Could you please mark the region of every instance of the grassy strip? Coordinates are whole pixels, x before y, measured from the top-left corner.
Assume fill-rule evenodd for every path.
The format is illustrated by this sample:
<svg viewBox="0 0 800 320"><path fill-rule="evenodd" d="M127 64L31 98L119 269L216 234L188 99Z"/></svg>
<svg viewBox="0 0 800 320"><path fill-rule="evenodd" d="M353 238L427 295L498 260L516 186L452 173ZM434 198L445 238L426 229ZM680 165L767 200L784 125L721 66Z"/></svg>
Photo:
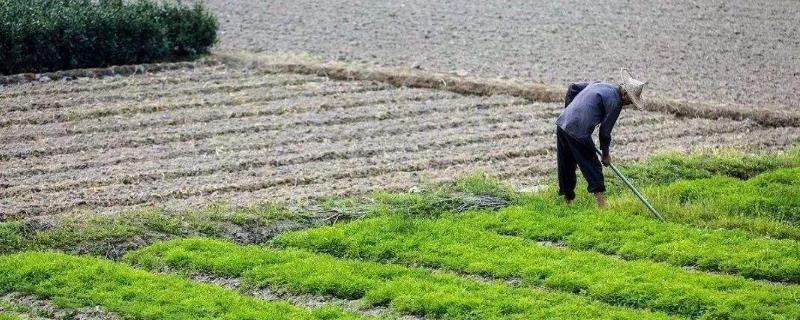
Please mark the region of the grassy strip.
<svg viewBox="0 0 800 320"><path fill-rule="evenodd" d="M653 318L669 318L665 315L638 310L628 310L599 303L562 293L554 293L539 289L513 288L501 282L481 282L444 272L352 260L346 260L294 249L283 250L251 246L240 246L230 242L210 239L184 239L157 243L148 247L128 254L125 260L150 269L175 269L190 273L200 272L229 277L241 277L245 282L255 286L280 286L297 292L329 295L349 299L362 299L367 305L388 305L398 312L438 318L459 319L475 318L488 319L511 318L529 319L538 318L612 318L616 319Z"/></svg>
<svg viewBox="0 0 800 320"><path fill-rule="evenodd" d="M783 152L749 154L730 150L708 150L690 154L672 153L659 154L649 159L624 166L622 170L643 192L668 220L708 228L739 229L755 235L771 238L800 240L800 200L785 195L800 193L800 148L794 148ZM620 215L651 215L643 205L621 183L619 179L606 172L610 209ZM544 199L563 208L563 202L556 192L557 188L551 187L544 192L521 195L516 202L520 204L539 202ZM583 186L577 188L579 195L573 206L583 210L594 210L594 198L586 193Z"/></svg>
<svg viewBox="0 0 800 320"><path fill-rule="evenodd" d="M800 197L794 196L800 194L800 168L784 168L763 173L745 181L733 178L720 176L696 180L681 180L665 186L653 186L644 188L644 192L669 221L688 223L705 227L739 229L767 237L800 240ZM640 203L629 193L610 202L610 208L622 213L646 214Z"/></svg>
<svg viewBox="0 0 800 320"><path fill-rule="evenodd" d="M0 292L25 292L50 299L58 305L74 308L100 305L111 311L136 319L357 319L358 317L331 306L311 310L298 307L285 302L271 302L245 296L217 286L194 282L177 276L157 275L106 260L88 257L80 257L51 252L27 252L0 257Z"/></svg>
<svg viewBox="0 0 800 320"><path fill-rule="evenodd" d="M716 275L692 271L648 261L626 261L596 253L543 246L529 240L492 233L459 220L446 217L435 219L409 219L393 215L374 218L338 225L282 234L276 240L276 244L328 253L336 256L441 268L462 272L504 278L520 278L525 285L540 286L580 294L615 305L651 309L682 316L716 318L800 318L800 287L757 282L736 276Z"/></svg>
<svg viewBox="0 0 800 320"><path fill-rule="evenodd" d="M747 153L733 149L711 149L698 151L690 154L675 152L660 153L640 162L622 165L621 170L625 172L626 176L639 185L668 184L681 180L692 180L710 178L716 176L726 176L741 179L748 179L765 172L781 168L800 167L800 146L783 152L755 153ZM620 182L609 179L619 190L624 191L625 187Z"/></svg>
<svg viewBox="0 0 800 320"><path fill-rule="evenodd" d="M728 230L706 230L673 223L662 223L643 216L635 216L615 211L573 210L544 201L507 208L496 213L470 212L457 219L472 226L479 226L500 234L518 236L539 241L563 242L570 248L593 251L620 256L627 260L646 259L703 270L738 274L749 278L796 283L800 283L800 242L789 240L769 240L753 236L745 232Z"/></svg>
<svg viewBox="0 0 800 320"><path fill-rule="evenodd" d="M744 216L767 217L781 222L795 224L800 223L800 197L790 195L800 195L800 168L789 168L776 170L759 175L747 181L720 177L691 181L680 181L672 184L662 190L669 194L674 203L682 205L685 211L693 211L691 207L701 207L705 210L710 210L736 216Z"/></svg>

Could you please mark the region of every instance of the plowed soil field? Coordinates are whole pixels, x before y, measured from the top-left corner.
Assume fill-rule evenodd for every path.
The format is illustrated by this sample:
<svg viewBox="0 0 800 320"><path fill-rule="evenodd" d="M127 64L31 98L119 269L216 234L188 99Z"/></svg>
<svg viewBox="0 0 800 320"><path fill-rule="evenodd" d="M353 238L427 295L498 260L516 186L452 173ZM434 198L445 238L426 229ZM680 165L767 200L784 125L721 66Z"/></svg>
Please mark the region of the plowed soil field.
<svg viewBox="0 0 800 320"><path fill-rule="evenodd" d="M0 216L4 219L60 213L83 209L106 213L146 206L173 208L198 207L219 199L238 205L259 200L282 201L306 201L324 196L357 194L378 188L407 189L422 182L443 180L476 170L491 172L519 187L533 185L554 169L554 122L563 104L535 102L508 96L469 96L438 90L397 87L378 82L338 81L318 76L294 74L271 74L219 64L154 73L67 81L57 80L0 87ZM694 148L725 145L783 147L800 141L800 129L764 127L748 121L677 118L669 114L626 110L616 126L613 153L617 159L636 159L657 150Z"/></svg>

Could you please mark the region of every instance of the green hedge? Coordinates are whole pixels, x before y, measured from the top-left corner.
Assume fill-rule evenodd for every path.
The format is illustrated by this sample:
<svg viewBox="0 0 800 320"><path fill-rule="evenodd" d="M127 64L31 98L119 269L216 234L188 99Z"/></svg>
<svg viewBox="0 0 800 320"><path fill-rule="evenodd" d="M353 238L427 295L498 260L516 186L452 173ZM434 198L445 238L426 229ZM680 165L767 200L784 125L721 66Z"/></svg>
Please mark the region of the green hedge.
<svg viewBox="0 0 800 320"><path fill-rule="evenodd" d="M172 1L129 0L0 0L0 73L7 74L30 72L41 72L88 67L101 67L111 65L144 63L159 60L173 60L191 58L204 53L216 42L217 20L202 4L188 6Z"/></svg>

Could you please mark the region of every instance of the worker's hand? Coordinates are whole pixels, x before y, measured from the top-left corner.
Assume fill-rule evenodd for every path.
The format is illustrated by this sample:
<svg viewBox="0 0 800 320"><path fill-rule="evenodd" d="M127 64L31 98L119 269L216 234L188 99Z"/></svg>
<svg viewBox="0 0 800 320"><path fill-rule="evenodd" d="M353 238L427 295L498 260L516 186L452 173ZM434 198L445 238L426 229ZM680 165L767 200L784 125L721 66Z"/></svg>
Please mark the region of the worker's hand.
<svg viewBox="0 0 800 320"><path fill-rule="evenodd" d="M605 154L601 156L601 161L603 165L608 166L611 164L611 158L610 154Z"/></svg>

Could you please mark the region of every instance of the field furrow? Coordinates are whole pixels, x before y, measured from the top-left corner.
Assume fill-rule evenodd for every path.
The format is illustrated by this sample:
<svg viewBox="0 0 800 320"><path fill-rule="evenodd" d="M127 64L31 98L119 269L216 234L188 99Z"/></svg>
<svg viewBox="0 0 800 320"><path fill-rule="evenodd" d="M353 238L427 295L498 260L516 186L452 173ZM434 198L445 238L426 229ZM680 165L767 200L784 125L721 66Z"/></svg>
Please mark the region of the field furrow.
<svg viewBox="0 0 800 320"><path fill-rule="evenodd" d="M100 170L83 169L78 173L51 174L26 177L22 179L7 178L7 190L0 191L0 195L13 195L28 192L38 192L44 190L62 190L83 186L101 187L114 183L139 183L161 179L167 179L192 175L202 175L220 171L233 173L255 167L267 165L277 166L335 159L344 159L354 157L368 157L394 152L414 152L432 149L438 149L446 153L449 146L486 142L502 138L528 138L528 141L520 141L520 146L529 143L543 143L553 134L548 130L538 129L519 132L509 132L509 130L525 127L532 128L547 128L547 123L538 118L527 119L522 117L517 120L526 122L506 122L493 126L480 126L465 132L460 128L431 131L417 131L386 141L386 136L360 136L364 139L346 141L342 143L320 142L311 142L278 147L272 144L269 149L251 149L241 152L205 158L199 166L186 167L196 156L175 158L142 163L131 172L129 164L121 164ZM473 137L476 133L487 132L484 136ZM59 181L68 181L51 185L46 184ZM666 123L655 127L668 126L672 124ZM515 120L509 116L505 116L508 121ZM303 154L307 151L314 151L309 154ZM634 131L634 135L643 133Z"/></svg>
<svg viewBox="0 0 800 320"><path fill-rule="evenodd" d="M1 212L37 212L41 210L60 212L82 206L100 207L118 205L132 205L155 202L162 199L178 198L222 192L234 192L253 191L270 187L280 186L303 185L350 178L362 178L397 171L407 172L443 169L458 165L476 162L536 156L548 152L549 148L531 148L519 149L516 138L452 148L451 157L437 159L435 155L439 154L440 150L429 150L411 155L404 152L397 152L395 157L361 158L327 161L314 165L304 163L280 167L265 167L247 168L239 175L232 175L222 171L207 175L180 177L167 184L153 184L142 186L134 184L123 184L92 187L85 189L59 191L42 194L30 193L19 195L15 200L25 205L18 208L4 208ZM488 149L496 151L481 154L476 151Z"/></svg>
<svg viewBox="0 0 800 320"><path fill-rule="evenodd" d="M50 191L92 186L97 187L116 183L137 184L180 177L210 174L219 171L235 173L257 167L270 166L276 167L351 158L394 157L400 154L436 150L444 154L452 147L486 143L502 139L513 139L532 138L550 134L552 132L532 129L542 127L532 120L524 121L506 122L494 127L482 126L465 133L462 128L452 128L433 131L422 131L409 133L402 139L395 139L391 136L362 136L357 140L348 140L341 143L323 142L313 142L282 146L270 145L257 149L250 148L240 151L218 153L212 156L201 157L202 161L194 165L188 166L199 158L193 155L139 163L132 167L130 163L124 163L111 166L37 175L5 179L6 190L0 189L0 196L10 196L30 192Z"/></svg>
<svg viewBox="0 0 800 320"><path fill-rule="evenodd" d="M315 126L308 127L290 126L278 131L267 132L251 130L224 132L214 135L191 140L131 147L114 148L114 156L108 157L106 150L85 150L75 154L61 154L4 161L7 171L0 173L0 177L9 177L33 174L55 173L75 169L82 169L126 162L134 162L150 159L155 160L190 155L203 155L224 153L234 151L248 150L317 142L326 142L342 144L354 143L364 137L401 136L416 132L424 132L454 128L462 128L467 131L479 126L488 126L493 127L506 122L513 122L539 118L543 111L537 111L541 103L494 106L490 109L482 107L471 110L449 111L451 110L436 111L426 114L424 119L415 119L413 114L405 116L387 118L369 122L335 124L323 127Z"/></svg>
<svg viewBox="0 0 800 320"><path fill-rule="evenodd" d="M327 126L335 124L346 124L400 117L418 116L435 112L488 105L488 107L512 103L518 104L522 101L501 97L487 100L466 97L458 100L443 102L434 101L417 103L385 104L360 107L340 111L336 110L320 112L314 111L291 114L286 117L280 115L247 117L231 119L222 119L205 123L190 123L186 125L168 125L163 127L147 128L123 136L112 133L84 134L42 140L31 143L11 143L0 146L0 159L21 158L57 154L82 152L88 149L104 149L139 146L200 139L222 134L264 131L273 131L292 126ZM460 100L466 105L454 104Z"/></svg>
<svg viewBox="0 0 800 320"><path fill-rule="evenodd" d="M37 297L32 295L15 292L11 292L0 295L0 319L7 320L1 316L7 314L17 316L10 320L60 320L69 319L92 320L121 320L122 318L118 315L110 312L99 306L76 308L78 309L60 306L49 300Z"/></svg>
<svg viewBox="0 0 800 320"><path fill-rule="evenodd" d="M198 273L191 276L191 278L196 281L215 284L235 291L244 292L248 295L264 300L271 301L287 301L295 305L302 306L308 308L318 308L325 305L334 305L340 307L348 312L361 315L367 318L371 317L385 319L390 319L401 318L404 320L423 320L423 318L415 315L405 314L399 314L385 306L369 305L361 300L348 299L326 294L302 293L297 290L291 290L276 286L254 286L248 283L244 284L241 278L229 277L223 277Z"/></svg>
<svg viewBox="0 0 800 320"><path fill-rule="evenodd" d="M109 104L116 104L121 101L130 100L151 100L173 96L183 96L195 93L234 92L249 88L260 83L268 85L277 81L290 82L295 81L318 82L327 80L326 78L309 75L288 74L274 75L267 75L256 73L242 72L229 74L223 77L219 76L203 77L185 77L172 80L142 82L135 77L109 81L107 85L81 87L78 83L70 82L62 83L67 87L80 88L74 91L56 90L47 91L36 94L15 95L11 97L0 97L7 106L3 111L35 111L42 112L49 109L51 113L59 109L72 108L83 105L92 105L100 103ZM86 94L90 92L95 94Z"/></svg>
<svg viewBox="0 0 800 320"><path fill-rule="evenodd" d="M391 103L406 101L418 101L455 98L457 95L428 90L408 89L410 90L349 91L332 94L326 92L316 96L300 96L292 98L260 101L241 104L204 105L188 109L167 109L160 112L113 116L100 122L96 119L85 119L69 122L30 126L4 128L10 133L0 140L15 141L36 140L46 138L54 138L82 134L133 131L148 128L182 124L211 122L217 120L297 113L304 111L315 111L334 110L374 104Z"/></svg>
<svg viewBox="0 0 800 320"><path fill-rule="evenodd" d="M162 98L148 101L133 103L126 101L110 105L103 102L88 104L46 112L24 112L17 114L13 112L7 115L0 123L0 128L16 125L24 127L26 126L68 122L85 119L95 119L108 117L116 115L127 115L141 113L151 113L174 109L185 109L223 105L235 105L254 102L278 100L300 96L329 95L354 91L359 92L387 89L388 85L364 83L324 82L312 82L301 80L272 81L272 84L258 85L235 92L217 92L205 95L194 95Z"/></svg>
<svg viewBox="0 0 800 320"><path fill-rule="evenodd" d="M86 77L73 79L68 81L33 82L17 84L13 86L0 87L0 99L7 99L22 96L34 98L54 96L60 96L90 92L107 92L122 91L126 88L135 90L139 87L145 88L149 86L158 87L163 87L173 84L178 84L199 82L228 81L234 81L238 78L253 75L262 75L264 72L231 68L224 65L219 65L196 68L167 70L145 74L140 74L116 77L107 77L100 79L95 79ZM47 107L51 105L44 104L40 105L18 105L12 106L6 111L32 110L41 107Z"/></svg>

